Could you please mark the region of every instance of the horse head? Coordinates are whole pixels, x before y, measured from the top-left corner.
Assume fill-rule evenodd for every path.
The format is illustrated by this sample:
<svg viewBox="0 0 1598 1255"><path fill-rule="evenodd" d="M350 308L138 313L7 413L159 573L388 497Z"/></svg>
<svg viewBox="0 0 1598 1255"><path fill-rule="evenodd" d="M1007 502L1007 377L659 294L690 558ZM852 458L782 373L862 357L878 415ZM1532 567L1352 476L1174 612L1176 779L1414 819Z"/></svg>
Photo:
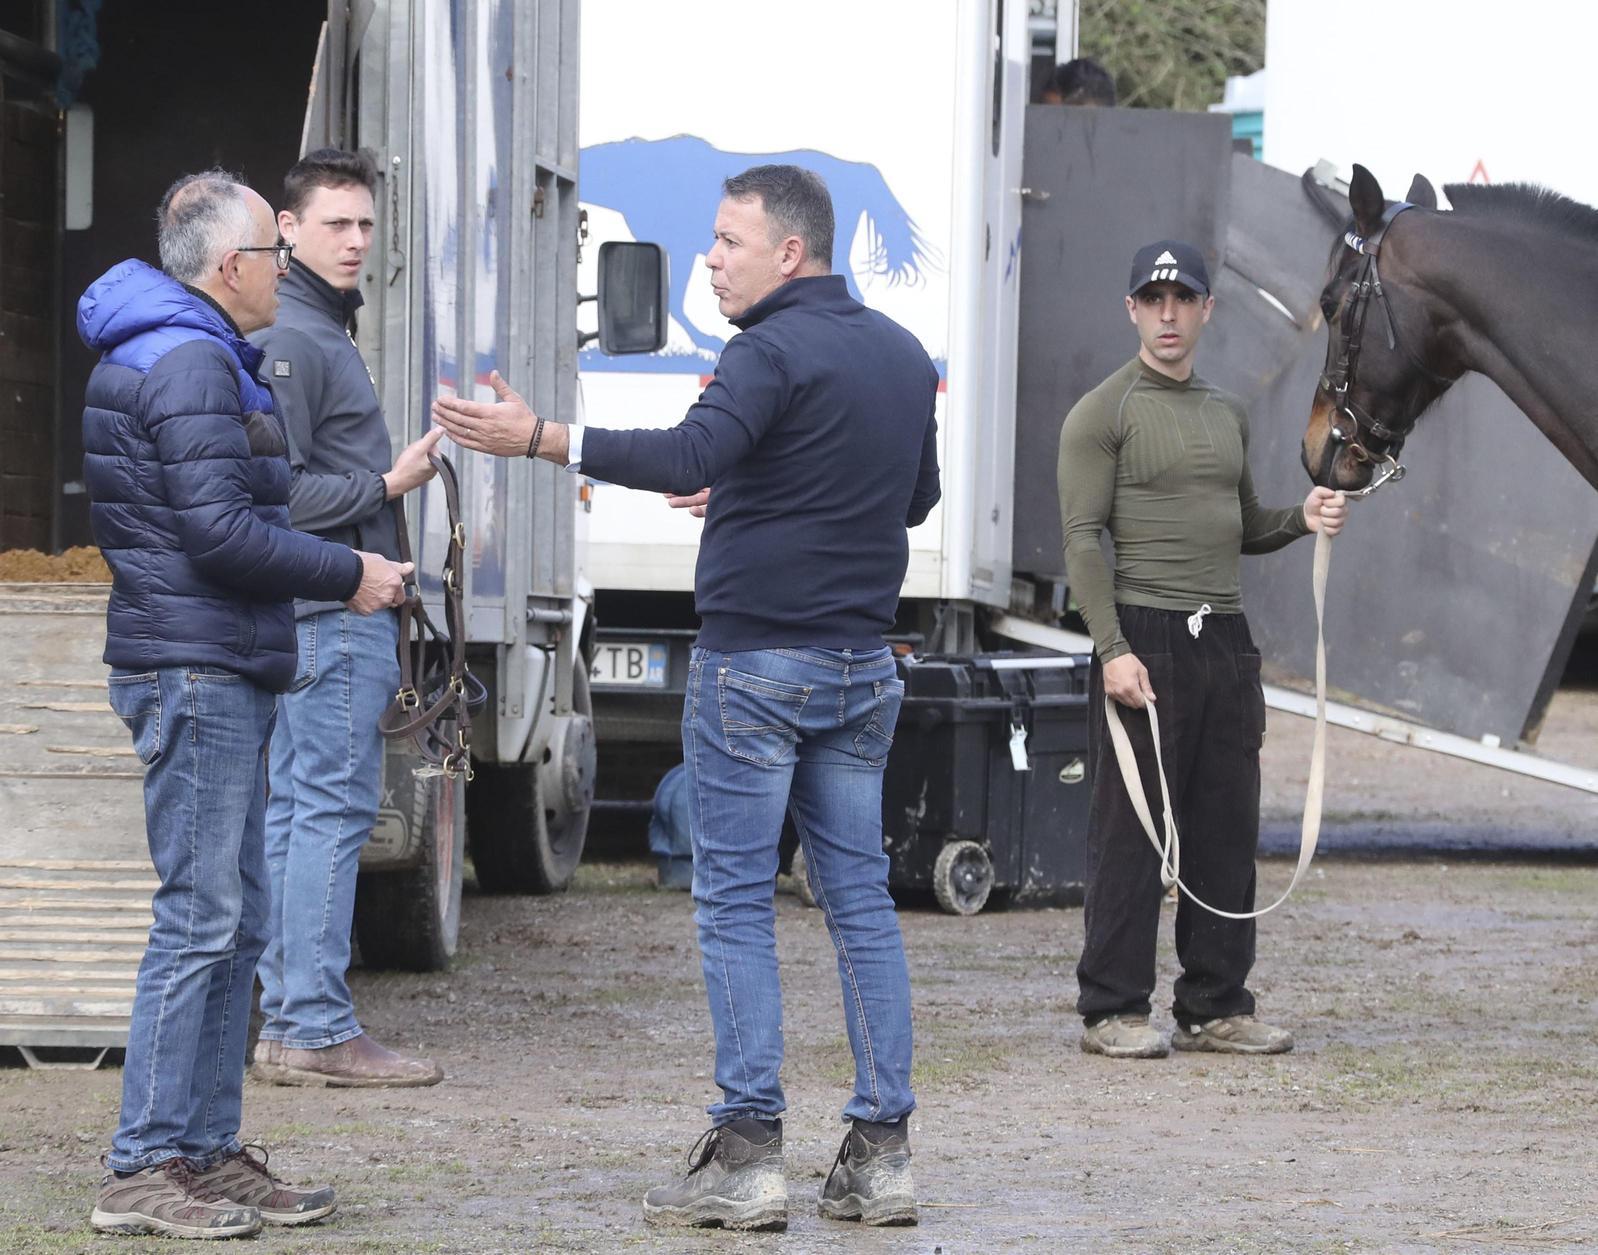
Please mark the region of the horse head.
<svg viewBox="0 0 1598 1255"><path fill-rule="evenodd" d="M1441 342L1441 322L1432 314L1432 301L1417 282L1414 261L1423 245L1420 214L1398 225L1398 218L1414 209L1436 212L1436 195L1430 183L1417 173L1405 201L1388 203L1374 175L1356 164L1348 192L1352 218L1332 247L1320 304L1328 329L1327 353L1302 447L1302 462L1315 484L1349 491L1366 490L1379 470L1392 477L1403 472L1396 458L1418 417L1445 391L1461 371L1446 372L1450 364ZM1332 214L1330 197L1311 193L1318 207Z"/></svg>

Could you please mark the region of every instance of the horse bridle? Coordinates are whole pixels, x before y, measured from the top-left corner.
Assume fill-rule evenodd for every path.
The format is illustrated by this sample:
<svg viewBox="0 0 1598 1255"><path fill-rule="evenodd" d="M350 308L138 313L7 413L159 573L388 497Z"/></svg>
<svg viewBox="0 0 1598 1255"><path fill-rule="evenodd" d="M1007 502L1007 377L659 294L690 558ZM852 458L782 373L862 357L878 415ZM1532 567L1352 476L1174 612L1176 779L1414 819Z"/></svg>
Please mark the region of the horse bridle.
<svg viewBox="0 0 1598 1255"><path fill-rule="evenodd" d="M1330 426L1330 438L1344 447L1357 462L1378 467L1372 482L1363 489L1346 491L1346 497L1366 498L1384 484L1401 480L1407 469L1397 460L1414 420L1399 428L1385 423L1355 405L1351 398L1371 299L1375 299L1384 316L1389 350L1402 351L1412 364L1434 381L1446 385L1453 382L1430 369L1399 337L1396 321L1382 284L1377 260L1382 241L1395 218L1415 206L1408 202L1395 202L1386 208L1375 232L1364 238L1351 228L1344 236L1344 243L1363 259L1351 287L1352 297L1343 319L1343 347L1337 365L1323 372L1319 386L1332 399L1337 416ZM1371 452L1365 442L1370 439L1382 441L1386 447L1379 455ZM1341 420L1346 416L1351 428L1346 431Z"/></svg>
<svg viewBox="0 0 1598 1255"><path fill-rule="evenodd" d="M409 738L427 766L417 772L472 777L471 752L472 712L486 704L487 690L467 667L463 580L466 539L457 474L449 458L436 453L428 455L443 491L450 533L441 576L446 629L441 632L426 610L419 591L420 573L414 570L406 585L406 599L399 608L399 637L400 689L379 722L380 733L387 739ZM401 562L413 562L402 499L395 500Z"/></svg>

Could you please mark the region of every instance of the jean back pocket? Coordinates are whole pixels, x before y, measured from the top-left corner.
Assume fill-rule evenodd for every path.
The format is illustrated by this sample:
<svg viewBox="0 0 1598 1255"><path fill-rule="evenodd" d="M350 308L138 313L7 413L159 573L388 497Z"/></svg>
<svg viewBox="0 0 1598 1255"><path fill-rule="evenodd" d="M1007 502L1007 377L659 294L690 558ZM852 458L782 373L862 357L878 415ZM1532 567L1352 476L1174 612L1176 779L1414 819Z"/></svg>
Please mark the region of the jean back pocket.
<svg viewBox="0 0 1598 1255"><path fill-rule="evenodd" d="M110 706L131 732L134 750L147 767L159 756L161 743L161 706L159 680L155 672L113 676L108 681Z"/></svg>

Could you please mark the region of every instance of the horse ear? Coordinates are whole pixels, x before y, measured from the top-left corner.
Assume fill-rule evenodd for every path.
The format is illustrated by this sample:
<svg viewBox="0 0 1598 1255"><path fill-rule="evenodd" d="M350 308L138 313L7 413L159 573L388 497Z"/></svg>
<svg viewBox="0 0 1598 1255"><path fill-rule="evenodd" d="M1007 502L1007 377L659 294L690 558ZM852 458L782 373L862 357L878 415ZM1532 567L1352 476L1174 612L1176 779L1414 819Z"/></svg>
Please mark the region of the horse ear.
<svg viewBox="0 0 1598 1255"><path fill-rule="evenodd" d="M1408 202L1419 207L1436 211L1437 205L1436 193L1432 185L1423 174L1417 173L1413 179L1406 197Z"/></svg>
<svg viewBox="0 0 1598 1255"><path fill-rule="evenodd" d="M1373 235L1380 224L1385 205L1385 199L1378 181L1370 171L1361 165L1355 163L1349 189L1349 199L1358 231L1365 236Z"/></svg>

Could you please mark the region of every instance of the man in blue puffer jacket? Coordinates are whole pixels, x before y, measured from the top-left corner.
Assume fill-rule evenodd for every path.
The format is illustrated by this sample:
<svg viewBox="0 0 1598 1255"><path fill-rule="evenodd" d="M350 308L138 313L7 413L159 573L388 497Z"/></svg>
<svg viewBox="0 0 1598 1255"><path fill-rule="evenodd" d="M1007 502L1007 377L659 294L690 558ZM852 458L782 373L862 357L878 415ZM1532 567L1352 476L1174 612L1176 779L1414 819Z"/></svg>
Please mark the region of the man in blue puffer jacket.
<svg viewBox="0 0 1598 1255"><path fill-rule="evenodd" d="M135 260L120 263L90 287L79 302L78 328L85 343L103 354L87 385L83 426L92 529L113 573L106 646L111 705L128 726L145 769L148 844L159 879L149 940L138 976L125 1064L121 1116L92 1220L99 1229L204 1238L253 1233L266 1221L297 1225L333 1211L333 1190L293 1190L274 1180L238 1139L247 1030L255 967L266 941L269 893L264 857L265 755L278 693L297 667L293 598L343 601L362 614L399 603L405 569L389 560L295 532L289 527L286 440L269 391L255 378L261 355L243 336L275 318L277 280L290 259L269 204L229 175L213 171L180 179L167 193L158 216L161 272Z"/></svg>

